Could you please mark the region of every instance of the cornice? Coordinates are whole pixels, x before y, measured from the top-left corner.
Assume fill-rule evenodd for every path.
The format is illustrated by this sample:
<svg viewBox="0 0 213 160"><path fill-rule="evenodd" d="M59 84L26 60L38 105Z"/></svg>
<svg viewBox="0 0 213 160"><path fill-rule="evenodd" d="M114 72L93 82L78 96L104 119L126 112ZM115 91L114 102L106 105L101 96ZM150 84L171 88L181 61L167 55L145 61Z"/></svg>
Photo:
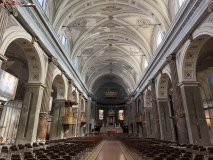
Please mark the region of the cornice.
<svg viewBox="0 0 213 160"><path fill-rule="evenodd" d="M194 81L183 81L178 84L179 87L192 86L199 86L200 82Z"/></svg>

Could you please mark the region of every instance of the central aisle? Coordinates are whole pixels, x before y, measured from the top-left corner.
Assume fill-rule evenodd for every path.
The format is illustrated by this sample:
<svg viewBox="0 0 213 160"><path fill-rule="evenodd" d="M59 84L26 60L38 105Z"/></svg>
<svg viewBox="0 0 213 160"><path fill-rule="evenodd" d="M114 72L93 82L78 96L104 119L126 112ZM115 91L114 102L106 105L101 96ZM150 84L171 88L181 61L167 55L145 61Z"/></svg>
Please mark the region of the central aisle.
<svg viewBox="0 0 213 160"><path fill-rule="evenodd" d="M104 145L96 160L126 160L126 159L119 146L117 142L112 140L107 140Z"/></svg>

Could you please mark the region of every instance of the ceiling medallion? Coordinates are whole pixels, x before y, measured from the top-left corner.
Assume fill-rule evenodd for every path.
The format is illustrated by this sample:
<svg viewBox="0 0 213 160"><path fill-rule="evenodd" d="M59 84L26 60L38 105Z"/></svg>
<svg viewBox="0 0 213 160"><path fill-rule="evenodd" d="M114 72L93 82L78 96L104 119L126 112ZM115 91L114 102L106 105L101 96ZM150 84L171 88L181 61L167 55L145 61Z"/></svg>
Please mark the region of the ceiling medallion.
<svg viewBox="0 0 213 160"><path fill-rule="evenodd" d="M112 14L111 16L110 14L109 19L112 20L113 18Z"/></svg>
<svg viewBox="0 0 213 160"><path fill-rule="evenodd" d="M140 17L138 18L137 19L137 23L140 27L145 28L146 28L151 24L150 21L141 17Z"/></svg>
<svg viewBox="0 0 213 160"><path fill-rule="evenodd" d="M109 44L109 47L112 47L112 44Z"/></svg>
<svg viewBox="0 0 213 160"><path fill-rule="evenodd" d="M134 46L130 46L130 50L133 52L138 53L139 51L139 49L138 48Z"/></svg>
<svg viewBox="0 0 213 160"><path fill-rule="evenodd" d="M117 8L116 6L107 6L106 8L102 8L101 10L109 12L113 12L116 11L121 10L121 8Z"/></svg>

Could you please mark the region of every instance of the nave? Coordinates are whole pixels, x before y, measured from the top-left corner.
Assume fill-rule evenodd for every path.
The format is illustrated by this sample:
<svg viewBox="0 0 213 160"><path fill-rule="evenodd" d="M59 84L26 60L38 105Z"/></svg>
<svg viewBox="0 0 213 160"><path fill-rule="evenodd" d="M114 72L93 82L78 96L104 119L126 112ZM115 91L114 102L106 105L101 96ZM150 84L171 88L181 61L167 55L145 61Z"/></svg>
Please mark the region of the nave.
<svg viewBox="0 0 213 160"><path fill-rule="evenodd" d="M111 134L99 135L97 134L92 136L80 137L65 139L50 140L43 143L33 143L32 145L28 143L24 145L21 144L9 146L2 146L1 151L0 160L213 160L213 146L201 146L189 144L181 144L176 141L172 141L158 140L154 138L140 138L126 134Z"/></svg>

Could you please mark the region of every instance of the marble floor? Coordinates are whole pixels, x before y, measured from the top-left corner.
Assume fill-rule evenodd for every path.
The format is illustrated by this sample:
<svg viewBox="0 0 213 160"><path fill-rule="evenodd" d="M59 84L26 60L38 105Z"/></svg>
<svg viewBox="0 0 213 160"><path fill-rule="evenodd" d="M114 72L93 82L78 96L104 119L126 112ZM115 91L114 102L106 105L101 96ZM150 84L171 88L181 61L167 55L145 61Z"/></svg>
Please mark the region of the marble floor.
<svg viewBox="0 0 213 160"><path fill-rule="evenodd" d="M120 141L116 140L103 140L92 152L88 154L87 158L83 160L134 160L134 159L129 150L124 146L123 145Z"/></svg>
<svg viewBox="0 0 213 160"><path fill-rule="evenodd" d="M107 140L105 143L98 156L96 159L97 160L126 160L126 159L119 146L117 142L118 141L112 140Z"/></svg>

